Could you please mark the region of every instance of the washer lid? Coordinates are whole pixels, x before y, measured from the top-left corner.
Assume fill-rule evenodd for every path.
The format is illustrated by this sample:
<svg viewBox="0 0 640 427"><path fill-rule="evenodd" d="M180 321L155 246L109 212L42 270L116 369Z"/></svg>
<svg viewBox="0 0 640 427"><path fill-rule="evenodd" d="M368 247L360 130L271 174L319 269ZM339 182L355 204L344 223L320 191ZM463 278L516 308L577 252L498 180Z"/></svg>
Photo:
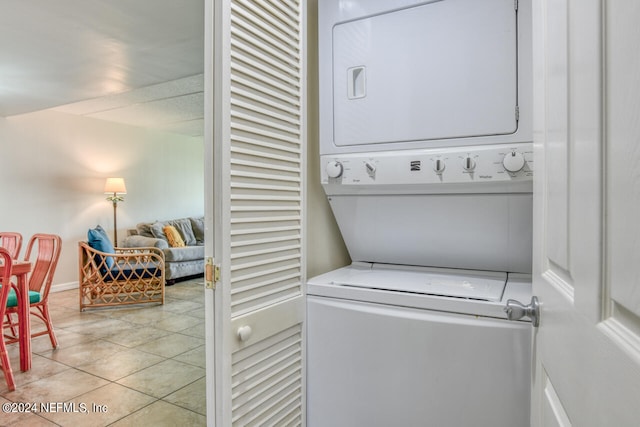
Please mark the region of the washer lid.
<svg viewBox="0 0 640 427"><path fill-rule="evenodd" d="M332 272L331 283L335 285L402 292L479 300L484 301L501 301L507 280L507 274L503 272L491 272L467 270L446 269L377 264L360 263Z"/></svg>

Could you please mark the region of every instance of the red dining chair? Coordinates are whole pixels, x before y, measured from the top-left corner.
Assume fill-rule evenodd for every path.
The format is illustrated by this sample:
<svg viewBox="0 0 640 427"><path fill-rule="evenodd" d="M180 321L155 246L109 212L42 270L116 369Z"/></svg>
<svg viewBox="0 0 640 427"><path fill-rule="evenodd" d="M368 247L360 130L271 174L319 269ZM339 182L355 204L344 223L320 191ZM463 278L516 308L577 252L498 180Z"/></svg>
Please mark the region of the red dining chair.
<svg viewBox="0 0 640 427"><path fill-rule="evenodd" d="M12 257L12 259L18 259L22 244L22 235L17 232L0 232L0 247L5 248L9 253Z"/></svg>
<svg viewBox="0 0 640 427"><path fill-rule="evenodd" d="M61 237L51 234L34 234L29 241L25 255L25 261L31 261L33 265L29 278L29 298L32 315L38 318L44 323L46 330L32 333L31 338L48 334L53 348L57 347L57 342L48 308L48 298L61 250ZM17 325L17 316L11 316L18 313L18 303L14 289L6 302L7 309L6 314L7 322L12 335L8 335L9 331L4 334L8 343L18 342ZM33 249L37 249L35 260L31 260Z"/></svg>
<svg viewBox="0 0 640 427"><path fill-rule="evenodd" d="M12 272L13 256L5 249L0 247L0 261L3 267L2 273L0 276L0 319L4 318L6 313L8 296L12 287L10 283ZM15 390L15 384L12 370L4 339L0 339L0 360L7 385L10 391ZM0 321L0 334L3 335L3 326Z"/></svg>

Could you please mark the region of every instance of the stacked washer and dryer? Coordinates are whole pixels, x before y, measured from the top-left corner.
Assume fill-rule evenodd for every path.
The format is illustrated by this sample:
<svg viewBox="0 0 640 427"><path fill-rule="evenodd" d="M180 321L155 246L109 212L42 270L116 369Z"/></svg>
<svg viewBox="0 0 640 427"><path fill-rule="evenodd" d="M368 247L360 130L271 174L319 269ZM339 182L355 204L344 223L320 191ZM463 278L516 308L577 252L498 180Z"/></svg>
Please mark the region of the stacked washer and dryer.
<svg viewBox="0 0 640 427"><path fill-rule="evenodd" d="M362 426L525 426L529 424L532 325L529 317L508 321L505 308L509 299L526 302L531 299L532 212L531 19L530 2L507 0L319 0L320 126L321 180L353 264L308 280L308 424L313 427Z"/></svg>

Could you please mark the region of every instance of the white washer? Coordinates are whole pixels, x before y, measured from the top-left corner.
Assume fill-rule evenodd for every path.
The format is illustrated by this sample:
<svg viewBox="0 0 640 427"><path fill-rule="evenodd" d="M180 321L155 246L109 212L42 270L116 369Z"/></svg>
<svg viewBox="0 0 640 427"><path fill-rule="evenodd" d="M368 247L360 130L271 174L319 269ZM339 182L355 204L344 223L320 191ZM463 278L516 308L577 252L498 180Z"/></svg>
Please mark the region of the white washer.
<svg viewBox="0 0 640 427"><path fill-rule="evenodd" d="M497 273L358 263L350 266L316 277L308 284L308 425L313 426L351 427L400 426L477 426L508 427L527 426L529 421L531 324L527 322L512 322L505 319L503 308L507 299L527 300L530 296L530 275Z"/></svg>
<svg viewBox="0 0 640 427"><path fill-rule="evenodd" d="M354 264L308 280L307 356L308 424L312 427L439 426L527 426L529 422L532 329L530 321L507 321L504 309L509 298L526 303L531 299L532 144L429 149L389 153L348 154L321 157L327 166L321 180ZM525 159L524 166L514 173L507 170L503 161L516 151ZM437 158L447 166L439 175L431 166ZM342 173L335 178L328 175L335 163L340 164ZM466 158L474 158L475 173L465 170Z"/></svg>

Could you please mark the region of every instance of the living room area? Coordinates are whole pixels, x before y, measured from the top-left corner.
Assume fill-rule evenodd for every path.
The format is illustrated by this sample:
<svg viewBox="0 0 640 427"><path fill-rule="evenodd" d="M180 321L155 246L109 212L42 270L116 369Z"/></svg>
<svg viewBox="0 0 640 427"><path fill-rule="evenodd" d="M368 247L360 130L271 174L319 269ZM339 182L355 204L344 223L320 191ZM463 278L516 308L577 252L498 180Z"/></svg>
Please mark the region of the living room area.
<svg viewBox="0 0 640 427"><path fill-rule="evenodd" d="M118 242L140 223L204 216L203 74L203 1L197 0L186 3L161 2L141 9L129 2L87 2L81 7L73 1L49 5L20 4L2 17L3 31L14 43L3 53L12 70L3 70L0 112L0 175L4 205L0 217L3 231L17 231L26 239L39 232L61 236L62 248L48 302L59 345L54 350L47 336L32 339L32 370L20 372L18 345L8 345L17 390L10 392L4 382L0 386L1 403L31 402L78 403L76 407L55 408L47 413L0 413L0 425L77 425L81 404L94 405L100 421L82 420L97 425L119 422L123 425L141 425L140 418L155 425L154 415L166 421L173 415L191 425L205 425L205 376L203 279L197 276L166 287L165 303L79 311L78 242L87 241L87 231L99 225L114 237L114 210L103 189L108 177L124 177L127 193L117 207ZM157 22L170 16L171 31ZM32 331L42 327L36 318L31 320ZM143 38L143 45L132 46Z"/></svg>
<svg viewBox="0 0 640 427"><path fill-rule="evenodd" d="M165 132L48 110L0 119L0 134L4 155L0 157L0 174L6 206L1 215L3 228L18 231L25 237L44 232L62 237L62 249L56 272L49 304L59 346L53 350L47 336L32 339L32 371L20 372L18 345L8 345L17 391L9 392L4 382L0 387L0 402L72 402L102 405L104 410L97 425L120 420L125 425L141 425L139 416L148 421L158 416L165 420L175 415L193 425L205 425L205 380L203 283L201 278L166 286L165 304L78 311L78 242L87 240L87 231L99 224L113 237L113 209L104 192L105 179L112 176L122 176L126 179L127 192L117 211L119 241L140 222L200 216L204 213L203 146L202 137ZM0 425L77 425L77 413L53 408L51 413L0 413ZM43 326L35 319L31 323L34 331Z"/></svg>
<svg viewBox="0 0 640 427"><path fill-rule="evenodd" d="M0 119L0 137L5 155L0 157L0 177L3 182L3 200L11 201L10 208L3 209L2 224L4 231L18 231L25 237L41 232L56 234L62 238L62 253L57 267L54 289L63 289L78 286L78 242L87 240L87 231L99 224L113 237L113 209L104 192L106 178L116 176L125 177L127 192L124 201L118 204L117 215L118 234L122 239L137 223L204 215L203 138L152 130L49 110Z"/></svg>

